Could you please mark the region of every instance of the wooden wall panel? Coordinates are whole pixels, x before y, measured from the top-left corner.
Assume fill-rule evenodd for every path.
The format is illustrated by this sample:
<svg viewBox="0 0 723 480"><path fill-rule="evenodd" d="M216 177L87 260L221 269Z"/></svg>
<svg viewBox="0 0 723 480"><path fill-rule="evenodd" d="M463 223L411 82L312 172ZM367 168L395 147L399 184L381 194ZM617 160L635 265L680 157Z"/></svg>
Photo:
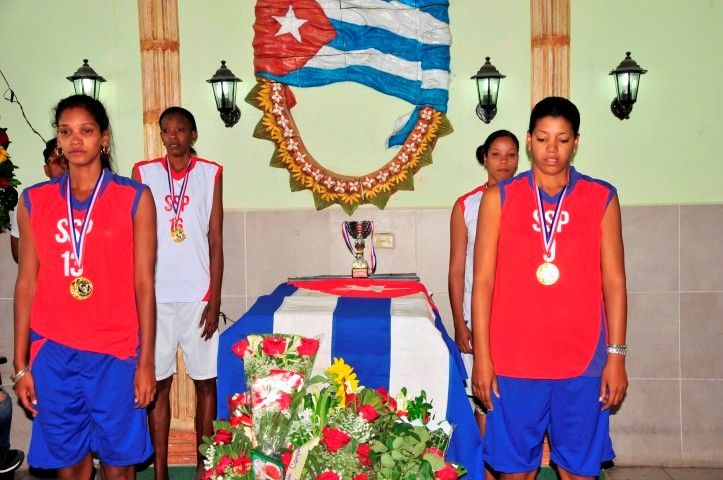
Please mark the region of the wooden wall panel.
<svg viewBox="0 0 723 480"><path fill-rule="evenodd" d="M570 27L570 5L569 0L531 0L531 42L532 64L531 99L532 105L544 97L552 95L556 96L569 97L570 85L569 71Z"/></svg>

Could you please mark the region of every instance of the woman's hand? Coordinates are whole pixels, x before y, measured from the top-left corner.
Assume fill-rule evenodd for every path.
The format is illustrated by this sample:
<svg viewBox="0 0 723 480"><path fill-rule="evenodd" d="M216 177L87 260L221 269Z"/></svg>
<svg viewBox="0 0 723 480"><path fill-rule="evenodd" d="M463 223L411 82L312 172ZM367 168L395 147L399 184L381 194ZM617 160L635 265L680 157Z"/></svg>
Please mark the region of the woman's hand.
<svg viewBox="0 0 723 480"><path fill-rule="evenodd" d="M493 410L492 400L491 395L494 394L498 399L500 396L497 381L492 360L488 358L483 360L479 360L475 358L472 375L472 390L474 394L485 406L489 411Z"/></svg>
<svg viewBox="0 0 723 480"><path fill-rule="evenodd" d="M144 408L148 406L155 396L156 390L156 384L154 368L152 364L139 364L136 370L134 378L134 382L135 408Z"/></svg>
<svg viewBox="0 0 723 480"><path fill-rule="evenodd" d="M201 337L206 341L210 340L218 329L219 320L220 304L213 302L209 302L204 308L199 325L203 330Z"/></svg>
<svg viewBox="0 0 723 480"><path fill-rule="evenodd" d="M623 401L628 385L628 380L625 365L625 357L617 354L608 354L608 359L602 373L599 402L604 403L602 410L606 410L612 407L616 407Z"/></svg>
<svg viewBox="0 0 723 480"><path fill-rule="evenodd" d="M473 353L472 338L472 333L469 327L465 324L455 327L455 342L461 353L471 354Z"/></svg>
<svg viewBox="0 0 723 480"><path fill-rule="evenodd" d="M19 400L24 409L30 413L34 418L38 413L36 408L37 402L37 398L34 384L34 380L30 371L26 371L17 382L14 387Z"/></svg>

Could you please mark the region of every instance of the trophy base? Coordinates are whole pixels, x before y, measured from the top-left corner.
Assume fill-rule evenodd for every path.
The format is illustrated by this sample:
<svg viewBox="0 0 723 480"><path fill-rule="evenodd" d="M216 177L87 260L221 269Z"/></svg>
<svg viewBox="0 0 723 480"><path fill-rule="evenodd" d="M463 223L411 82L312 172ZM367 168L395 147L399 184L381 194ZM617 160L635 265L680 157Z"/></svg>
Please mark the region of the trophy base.
<svg viewBox="0 0 723 480"><path fill-rule="evenodd" d="M368 268L366 267L359 267L357 268L352 268L352 278L367 278L369 275Z"/></svg>

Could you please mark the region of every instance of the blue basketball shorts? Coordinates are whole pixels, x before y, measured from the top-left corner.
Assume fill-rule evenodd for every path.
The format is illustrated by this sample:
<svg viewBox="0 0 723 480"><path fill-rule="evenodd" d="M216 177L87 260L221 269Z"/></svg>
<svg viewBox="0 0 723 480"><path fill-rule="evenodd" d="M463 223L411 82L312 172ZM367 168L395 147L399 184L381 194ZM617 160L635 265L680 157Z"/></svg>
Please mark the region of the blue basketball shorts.
<svg viewBox="0 0 723 480"><path fill-rule="evenodd" d="M492 395L493 409L488 413L484 443L485 462L494 470L505 473L521 473L536 470L541 464L543 438L546 431L550 437L551 460L566 471L581 476L599 476L602 462L615 458L609 436L609 410L601 411L602 404L599 400L601 377L581 377L559 380L545 380L525 379L497 376L500 398Z"/></svg>
<svg viewBox="0 0 723 480"><path fill-rule="evenodd" d="M32 370L38 402L36 407L38 411L33 423L28 462L32 467L50 469L68 467L77 463L91 452L95 452L102 463L112 466L127 466L141 463L150 457L153 451L148 429L146 410L134 408L134 377L138 358L120 359L111 355L78 350L44 339L32 362Z"/></svg>

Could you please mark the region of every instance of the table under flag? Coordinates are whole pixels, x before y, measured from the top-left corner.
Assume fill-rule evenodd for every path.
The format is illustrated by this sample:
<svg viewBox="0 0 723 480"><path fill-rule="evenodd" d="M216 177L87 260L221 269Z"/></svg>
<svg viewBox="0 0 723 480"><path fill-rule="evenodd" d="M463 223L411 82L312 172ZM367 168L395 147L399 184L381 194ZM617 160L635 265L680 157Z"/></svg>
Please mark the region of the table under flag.
<svg viewBox="0 0 723 480"><path fill-rule="evenodd" d="M296 334L319 339L320 344L312 375L320 374L332 364L333 358L342 358L354 368L361 384L371 388L386 387L392 395L405 386L412 398L424 390L432 401L434 417L438 420L447 419L454 427L447 456L450 461L464 465L470 479L483 478L482 451L481 441L475 418L464 389L463 380L466 376L458 349L444 328L439 313L423 285L416 281L337 278L326 280L284 282L270 294L259 297L247 313L221 334L218 361L218 418L228 418L227 397L246 390L243 361L232 353L232 345L250 334L279 333Z"/></svg>

